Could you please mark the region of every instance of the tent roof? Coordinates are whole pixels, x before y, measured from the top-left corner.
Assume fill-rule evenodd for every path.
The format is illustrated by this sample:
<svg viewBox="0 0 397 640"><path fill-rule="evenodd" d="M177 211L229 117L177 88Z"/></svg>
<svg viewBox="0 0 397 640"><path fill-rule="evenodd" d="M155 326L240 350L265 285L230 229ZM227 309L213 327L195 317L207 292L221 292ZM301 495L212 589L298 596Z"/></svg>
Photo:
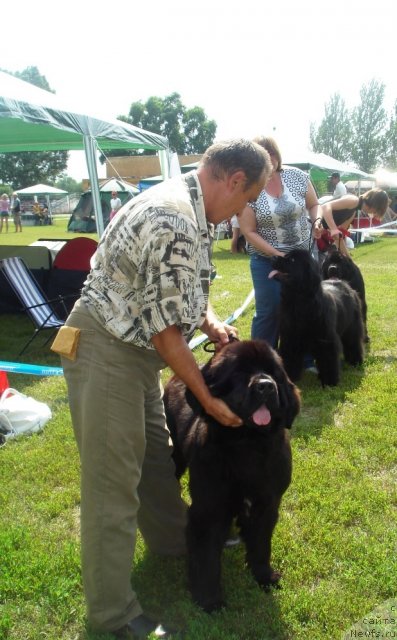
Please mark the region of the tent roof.
<svg viewBox="0 0 397 640"><path fill-rule="evenodd" d="M28 151L84 150L91 184L98 233L102 234L104 227L103 213L101 207L95 156L96 150L123 149L139 149L158 150L161 164L164 174L168 172L167 156L169 149L167 138L138 128L115 119L103 118L84 114L84 110L78 107L66 104L55 95L32 85L4 72L0 72L0 153Z"/></svg>
<svg viewBox="0 0 397 640"><path fill-rule="evenodd" d="M135 186L126 182L121 179L111 178L105 182L100 185L100 192L113 192L111 191L123 192L127 191L135 195L136 194L140 193L140 190Z"/></svg>
<svg viewBox="0 0 397 640"><path fill-rule="evenodd" d="M344 183L347 189L359 189L362 191L372 189L375 185L375 181L373 180L366 180L360 179L362 180L349 180Z"/></svg>
<svg viewBox="0 0 397 640"><path fill-rule="evenodd" d="M47 185L43 184L38 184L23 189L17 190L18 195L65 195L69 192Z"/></svg>
<svg viewBox="0 0 397 640"><path fill-rule="evenodd" d="M306 170L317 169L329 172L340 172L341 177L350 178L369 178L373 176L360 170L351 165L339 161L323 153L316 153L307 151L298 155L285 158L283 158L283 164L294 166Z"/></svg>
<svg viewBox="0 0 397 640"><path fill-rule="evenodd" d="M129 149L134 148L156 150L168 148L168 140L164 137L138 128L116 119L96 117L84 114L84 110L75 105L65 104L56 95L32 85L4 72L0 72L0 152L67 150L79 150L84 149L83 135L88 135L96 139L99 149Z"/></svg>
<svg viewBox="0 0 397 640"><path fill-rule="evenodd" d="M392 172L385 169L380 169L375 172L376 183L377 185L383 187L381 188L396 189L397 187L397 172Z"/></svg>

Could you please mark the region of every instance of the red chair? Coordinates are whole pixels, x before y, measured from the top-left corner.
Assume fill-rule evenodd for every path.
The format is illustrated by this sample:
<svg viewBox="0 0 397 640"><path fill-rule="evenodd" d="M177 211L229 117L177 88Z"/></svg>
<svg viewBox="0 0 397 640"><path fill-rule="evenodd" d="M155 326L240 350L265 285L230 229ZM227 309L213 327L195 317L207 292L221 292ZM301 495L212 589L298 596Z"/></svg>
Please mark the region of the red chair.
<svg viewBox="0 0 397 640"><path fill-rule="evenodd" d="M57 254L53 262L53 268L60 269L80 271L84 271L88 272L90 269L90 258L96 250L98 243L93 239L82 237L78 237L67 241Z"/></svg>

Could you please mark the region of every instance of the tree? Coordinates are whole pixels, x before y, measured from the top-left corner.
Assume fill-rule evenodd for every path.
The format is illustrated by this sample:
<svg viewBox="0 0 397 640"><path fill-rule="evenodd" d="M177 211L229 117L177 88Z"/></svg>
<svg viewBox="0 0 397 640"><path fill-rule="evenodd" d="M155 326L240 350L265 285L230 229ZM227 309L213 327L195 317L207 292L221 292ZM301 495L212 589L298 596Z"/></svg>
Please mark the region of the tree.
<svg viewBox="0 0 397 640"><path fill-rule="evenodd" d="M24 152L0 154L0 173L3 181L13 186L14 189L21 188L37 183L54 183L59 176L65 171L67 167L68 155L67 151L52 151L50 152ZM38 67L27 67L25 70L11 74L38 87L51 92L50 87L45 77L39 73Z"/></svg>
<svg viewBox="0 0 397 640"><path fill-rule="evenodd" d="M384 157L386 148L385 131L387 120L387 115L383 105L385 85L373 79L367 85L363 85L360 91L361 104L353 109L351 121L352 123L352 133L351 156L352 160L364 171L371 173L381 164Z"/></svg>
<svg viewBox="0 0 397 640"><path fill-rule="evenodd" d="M178 93L175 92L164 98L153 96L144 103L140 101L132 103L128 116L119 116L119 119L130 124L167 137L171 150L181 154L202 154L214 140L217 126L215 121L208 119L203 109L197 106L188 109L184 106ZM143 151L119 151L115 150L108 153L107 156L140 155ZM155 151L145 151L145 154L154 154ZM102 155L101 162L106 161Z"/></svg>
<svg viewBox="0 0 397 640"><path fill-rule="evenodd" d="M53 185L59 175L63 173L65 169L65 152L61 151L53 152L25 152L0 154L0 173L3 181L13 186L13 189L20 189L34 184L43 183Z"/></svg>
<svg viewBox="0 0 397 640"><path fill-rule="evenodd" d="M390 170L397 170L397 102L396 100L394 107L393 113L391 114L388 127L386 131L385 140L385 167Z"/></svg>
<svg viewBox="0 0 397 640"><path fill-rule="evenodd" d="M338 94L334 94L325 106L325 115L317 131L315 125L311 122L310 129L310 141L313 151L319 153L325 153L338 160L345 161L349 159L350 151L350 120L348 110L342 97Z"/></svg>
<svg viewBox="0 0 397 640"><path fill-rule="evenodd" d="M213 143L216 132L216 125L215 121L207 119L203 110L199 107L195 107L186 111L184 123L185 145L185 154L193 154L202 153Z"/></svg>
<svg viewBox="0 0 397 640"><path fill-rule="evenodd" d="M310 131L310 142L313 150L317 152L323 152L341 161L352 161L358 168L370 173L382 165L391 168L397 167L397 101L394 109L394 113L387 124L387 114L383 106L385 85L373 78L367 85L363 85L360 91L361 103L350 112L346 109L344 101L338 93L333 96L325 107L325 115L318 129L311 122Z"/></svg>
<svg viewBox="0 0 397 640"><path fill-rule="evenodd" d="M77 181L71 177L63 173L60 178L55 182L55 187L66 191L69 193L77 193L82 191L82 183Z"/></svg>

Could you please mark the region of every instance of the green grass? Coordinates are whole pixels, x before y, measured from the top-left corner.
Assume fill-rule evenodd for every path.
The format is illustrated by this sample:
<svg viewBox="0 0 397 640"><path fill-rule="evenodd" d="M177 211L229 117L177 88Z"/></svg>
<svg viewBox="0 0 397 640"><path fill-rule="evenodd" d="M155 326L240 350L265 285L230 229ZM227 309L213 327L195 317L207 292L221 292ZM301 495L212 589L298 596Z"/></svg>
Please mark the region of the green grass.
<svg viewBox="0 0 397 640"><path fill-rule="evenodd" d="M69 239L81 235L85 237L90 237L96 240L98 239L97 234L80 234L66 231L70 215L60 215L54 217L52 225L38 226L23 226L21 233L15 233L15 227L11 218L9 222L9 232L5 233L5 227L0 235L0 245L28 245L40 238Z"/></svg>
<svg viewBox="0 0 397 640"><path fill-rule="evenodd" d="M397 329L397 241L392 237L356 248L354 256L366 279L371 344L362 368L344 368L341 383L337 388L322 390L314 374L306 373L301 382L302 410L293 427L292 440L294 466L292 483L283 500L280 519L274 535L273 552L274 566L283 571L282 589L267 594L260 591L245 568L243 548L224 550L223 578L228 608L209 617L192 605L185 583L185 565L183 559L164 559L148 553L139 539L135 561L134 584L146 611L186 628L188 640L304 640L336 639L368 613L396 596L397 554L397 465L396 461ZM86 629L79 566L79 463L71 429L64 378L41 378L9 374L11 386L51 405L53 418L41 433L10 442L0 450L0 638L10 640L100 640ZM214 261L219 276L210 288L213 306L223 320L240 305L252 288L247 256L229 254L229 241L221 241L215 246ZM21 316L0 316L1 359L12 359L32 329L29 322ZM59 365L57 357L41 347L37 338L23 361ZM253 305L236 322L241 338L249 338ZM200 347L196 352L199 362L208 359ZM40 236L48 237L48 227L40 229Z"/></svg>

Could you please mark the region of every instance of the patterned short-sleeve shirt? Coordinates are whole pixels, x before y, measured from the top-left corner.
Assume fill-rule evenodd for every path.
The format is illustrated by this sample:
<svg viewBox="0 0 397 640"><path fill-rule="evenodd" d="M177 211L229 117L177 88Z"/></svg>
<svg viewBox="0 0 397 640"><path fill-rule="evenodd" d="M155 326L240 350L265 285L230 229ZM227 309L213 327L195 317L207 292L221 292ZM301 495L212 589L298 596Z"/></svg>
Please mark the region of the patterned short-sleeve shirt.
<svg viewBox="0 0 397 640"><path fill-rule="evenodd" d="M282 193L279 198L271 196L263 189L255 203L251 204L256 216L257 231L261 237L274 247L283 252L287 252L296 248L309 249L310 227L307 219L306 198L309 180L309 176L298 168L284 168L280 173L282 188ZM248 253L262 253L249 244Z"/></svg>
<svg viewBox="0 0 397 640"><path fill-rule="evenodd" d="M107 228L91 261L91 271L82 290L82 301L88 306L95 317L115 337L140 347L153 348L151 337L172 325L177 325L188 340L205 319L208 303L213 225L207 223L201 187L196 172L192 172L182 177L168 180L147 190L123 206Z"/></svg>

